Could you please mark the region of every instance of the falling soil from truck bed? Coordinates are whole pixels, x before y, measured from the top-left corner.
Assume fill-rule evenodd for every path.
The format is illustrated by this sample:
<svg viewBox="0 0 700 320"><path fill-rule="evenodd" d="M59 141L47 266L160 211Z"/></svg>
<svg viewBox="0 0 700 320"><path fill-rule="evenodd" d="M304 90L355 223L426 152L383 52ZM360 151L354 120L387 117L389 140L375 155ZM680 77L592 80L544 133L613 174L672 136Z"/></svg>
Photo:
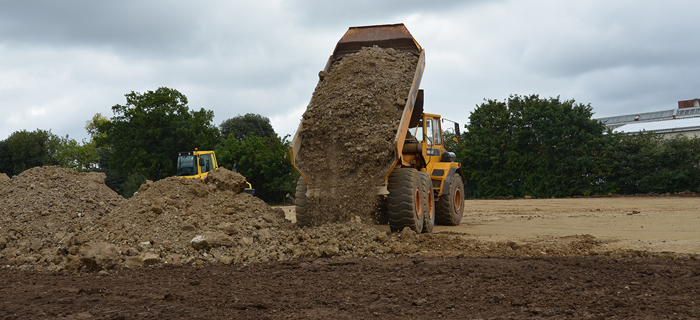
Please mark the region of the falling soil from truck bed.
<svg viewBox="0 0 700 320"><path fill-rule="evenodd" d="M298 165L301 170L311 182L313 187L321 190L320 195L307 199L310 213L317 224L339 221L348 221L357 216L368 218L375 210L377 204L376 187L381 184L395 156L393 143L416 69L418 57L412 53L376 47L362 49L357 53L348 55L332 65L329 73L320 72L320 79L307 109L303 116L300 134L302 139Z"/></svg>

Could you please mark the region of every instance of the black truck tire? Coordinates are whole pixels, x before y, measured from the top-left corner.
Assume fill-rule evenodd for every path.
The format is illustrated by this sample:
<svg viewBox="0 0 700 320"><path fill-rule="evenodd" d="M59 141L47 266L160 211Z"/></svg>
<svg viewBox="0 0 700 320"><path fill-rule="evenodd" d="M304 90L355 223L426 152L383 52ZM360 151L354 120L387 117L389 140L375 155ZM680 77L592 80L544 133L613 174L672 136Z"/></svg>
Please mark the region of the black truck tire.
<svg viewBox="0 0 700 320"><path fill-rule="evenodd" d="M425 233L431 233L435 224L435 207L433 190L432 181L429 174L426 172L421 171L419 173L421 184L422 205L423 211L423 220L424 222L422 232Z"/></svg>
<svg viewBox="0 0 700 320"><path fill-rule="evenodd" d="M301 227L311 226L312 220L311 216L308 211L307 200L306 196L307 188L307 181L303 177L299 177L296 187L295 200L296 224Z"/></svg>
<svg viewBox="0 0 700 320"><path fill-rule="evenodd" d="M387 207L387 213L390 227L393 232L400 231L407 227L419 234L422 230L423 226L423 213L421 194L421 187L420 178L417 171L412 168L398 168L393 170L389 176L387 189L389 191Z"/></svg>
<svg viewBox="0 0 700 320"><path fill-rule="evenodd" d="M448 194L443 194L438 201L436 207L436 224L443 225L454 226L459 225L463 216L464 206L464 186L461 178L456 172L450 182L450 186L445 186L449 192Z"/></svg>

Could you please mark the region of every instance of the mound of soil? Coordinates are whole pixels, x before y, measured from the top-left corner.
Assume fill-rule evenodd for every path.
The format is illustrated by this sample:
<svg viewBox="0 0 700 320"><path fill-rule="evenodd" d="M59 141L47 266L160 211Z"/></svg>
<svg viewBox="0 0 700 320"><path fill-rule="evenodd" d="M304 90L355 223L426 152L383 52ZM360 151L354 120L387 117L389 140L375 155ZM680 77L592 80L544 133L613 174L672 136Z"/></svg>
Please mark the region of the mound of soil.
<svg viewBox="0 0 700 320"><path fill-rule="evenodd" d="M291 228L291 224L285 221L281 210L271 208L261 200L241 191L245 188L245 177L222 168L212 173L204 180L171 177L143 185L137 194L100 221L103 228L88 231L88 238L120 246L121 256L127 266L138 266L161 263L177 264L208 261L213 262L231 263L243 249L254 244L272 232L282 227ZM230 250L235 247L242 250Z"/></svg>
<svg viewBox="0 0 700 320"><path fill-rule="evenodd" d="M61 231L72 233L95 226L100 219L126 200L104 184L105 173L79 173L73 170L55 167L38 167L27 170L0 185L0 223L0 256L22 263L50 263L62 241Z"/></svg>
<svg viewBox="0 0 700 320"><path fill-rule="evenodd" d="M0 258L20 267L60 271L93 270L98 271L116 268L136 268L153 265L186 265L230 264L243 265L258 262L316 258L376 258L450 256L573 256L604 255L630 257L646 256L686 258L675 254L655 254L626 250L608 251L602 242L588 235L540 240L536 243L490 242L474 240L465 235L451 234L417 234L407 228L397 233L389 232L356 215L345 223L332 223L310 228L300 228L284 218L284 210L271 207L259 199L242 191L245 187L245 177L222 168L202 180L172 177L144 184L135 196L127 201L104 185L104 173L82 173L57 167L38 167L26 171L0 186Z"/></svg>
<svg viewBox="0 0 700 320"><path fill-rule="evenodd" d="M161 264L247 264L252 262L283 261L298 258L333 257L390 257L419 252L419 236L408 230L399 234L389 234L365 223L357 216L347 223L300 229L284 218L284 212L278 208L272 208L261 200L242 191L245 187L245 177L222 168L202 180L172 177L144 184L136 195L127 201L105 186L103 173L81 173L58 167L36 167L18 175L0 189L2 214L0 229L0 257L18 265L34 266L51 270L110 269L117 267L137 267Z"/></svg>
<svg viewBox="0 0 700 320"><path fill-rule="evenodd" d="M0 186L5 183L10 181L10 178L6 175L8 174L2 173L0 173Z"/></svg>
<svg viewBox="0 0 700 320"><path fill-rule="evenodd" d="M300 134L302 146L298 158L298 165L311 182L313 187L320 188L321 194L308 200L309 209L315 221L321 224L330 221L350 221L354 216L367 217L375 210L376 200L376 187L382 184L386 171L394 160L393 143L416 69L418 58L415 54L374 46L346 56L332 65L329 73L320 72L320 79L307 109L303 116Z"/></svg>
<svg viewBox="0 0 700 320"><path fill-rule="evenodd" d="M83 268L99 270L125 266L130 267L164 263L180 264L198 262L242 263L251 260L267 261L261 254L272 254L277 248L254 246L282 226L290 230L294 226L285 220L282 210L271 208L261 200L242 192L245 187L245 177L224 169L209 174L206 180L185 179L174 177L144 184L136 195L127 201L104 185L104 174L92 173L81 173L57 167L38 167L26 171L15 177L0 190L3 222L0 230L0 256L17 264L32 264L46 266L53 270L76 270ZM249 253L251 244L258 250Z"/></svg>

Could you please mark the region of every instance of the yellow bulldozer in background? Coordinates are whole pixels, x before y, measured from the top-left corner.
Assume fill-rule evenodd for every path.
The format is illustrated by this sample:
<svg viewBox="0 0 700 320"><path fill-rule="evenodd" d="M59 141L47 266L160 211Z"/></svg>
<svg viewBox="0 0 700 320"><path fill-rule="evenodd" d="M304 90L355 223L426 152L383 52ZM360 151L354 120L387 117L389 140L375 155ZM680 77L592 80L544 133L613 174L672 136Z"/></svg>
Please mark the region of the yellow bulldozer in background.
<svg viewBox="0 0 700 320"><path fill-rule="evenodd" d="M198 151L196 147L194 151L179 152L177 164L177 177L190 178L202 179L206 178L207 174L219 168L214 151ZM253 195L255 191L250 183L246 181L247 187L244 191L249 194ZM235 165L234 167L234 172L236 172Z"/></svg>

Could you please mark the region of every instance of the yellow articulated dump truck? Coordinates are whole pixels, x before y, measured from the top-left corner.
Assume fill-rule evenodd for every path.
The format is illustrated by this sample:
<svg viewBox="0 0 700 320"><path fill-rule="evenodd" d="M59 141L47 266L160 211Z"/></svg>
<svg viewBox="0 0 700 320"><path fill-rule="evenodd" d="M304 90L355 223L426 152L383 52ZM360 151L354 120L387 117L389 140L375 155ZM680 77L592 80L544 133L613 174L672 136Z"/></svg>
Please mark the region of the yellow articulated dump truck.
<svg viewBox="0 0 700 320"><path fill-rule="evenodd" d="M297 223L302 226L314 224L313 215L309 214L307 203L313 197L334 188L328 187L329 181L342 176L342 171L334 176L314 174L318 166L304 158L315 149L322 149L330 156L342 152L347 159L369 159L378 170L377 179L366 180L376 184L375 193L386 200L386 220L393 231L399 231L407 227L417 232L432 232L434 224L449 225L459 225L464 211L464 177L460 163L455 162L455 154L445 150L440 115L423 112L424 92L419 88L425 65L425 51L416 41L403 24L351 27L338 43L325 68L320 74L319 88L324 80L343 72L331 70L349 56L362 50L385 50L392 54L399 51L412 53L416 65L403 69L410 70L409 78L410 90L395 90L402 95L388 102L396 109L395 118L385 124L375 124L366 130L362 128L332 128L321 135L313 136L307 133L339 116L348 119L360 117L365 111L375 107L367 103L353 104L351 111L343 110L324 110L323 119L314 122L305 115L292 141L290 151L292 163L301 176L297 183L296 204ZM348 141L353 137L347 136L344 140L325 142L320 148L317 140L322 140L335 131L342 131L364 136L368 140L373 136L374 129L391 127L393 136L386 139L385 150L372 150ZM380 85L385 79L373 78L368 80L343 83L343 79L335 81L348 88ZM307 109L307 113L323 107L313 99L322 99L324 95L315 93ZM369 62L370 66L378 65L393 58L383 58ZM353 95L344 93L327 99L344 99ZM366 93L359 101L367 101L373 97ZM389 155L388 160L378 160L383 153ZM365 122L372 122L376 117L369 116ZM344 181L330 181L336 185L342 185ZM455 132L459 135L459 125L455 124ZM380 98L375 97L379 106L383 104ZM332 165L326 171L337 170ZM337 167L344 165L346 160L342 160ZM351 78L354 73L348 73Z"/></svg>
<svg viewBox="0 0 700 320"><path fill-rule="evenodd" d="M184 178L202 179L206 178L207 174L219 168L214 151L198 151L196 147L194 151L179 152L177 163L177 176ZM250 183L246 182L248 187L244 191L252 195L255 191Z"/></svg>

